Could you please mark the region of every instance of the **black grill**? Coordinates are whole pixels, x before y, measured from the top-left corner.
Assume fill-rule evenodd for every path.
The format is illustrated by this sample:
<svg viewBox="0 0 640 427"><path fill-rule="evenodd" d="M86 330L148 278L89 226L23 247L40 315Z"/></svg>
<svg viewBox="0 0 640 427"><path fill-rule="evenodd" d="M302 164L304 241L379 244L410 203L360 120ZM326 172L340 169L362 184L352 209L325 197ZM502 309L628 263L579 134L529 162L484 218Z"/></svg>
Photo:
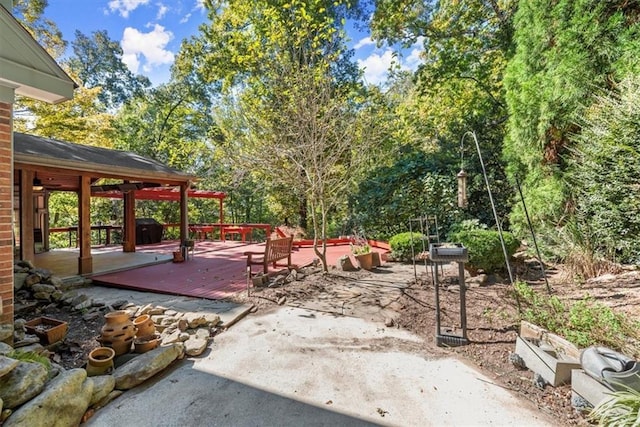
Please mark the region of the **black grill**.
<svg viewBox="0 0 640 427"><path fill-rule="evenodd" d="M163 233L163 225L154 219L152 218L136 218L136 245L146 244L157 243L161 242Z"/></svg>

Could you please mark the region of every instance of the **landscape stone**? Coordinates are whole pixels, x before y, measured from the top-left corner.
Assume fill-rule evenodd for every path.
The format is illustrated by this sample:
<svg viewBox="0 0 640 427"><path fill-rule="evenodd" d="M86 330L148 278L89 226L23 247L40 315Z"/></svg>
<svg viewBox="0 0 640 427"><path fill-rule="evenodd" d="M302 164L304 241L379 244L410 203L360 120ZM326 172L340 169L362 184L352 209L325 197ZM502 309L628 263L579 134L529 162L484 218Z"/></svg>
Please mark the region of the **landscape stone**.
<svg viewBox="0 0 640 427"><path fill-rule="evenodd" d="M351 259L348 255L343 255L338 259L336 264L336 268L343 271L357 271L358 269L353 263Z"/></svg>
<svg viewBox="0 0 640 427"><path fill-rule="evenodd" d="M0 341L5 341L12 337L14 332L12 324L3 324L1 325L0 326Z"/></svg>
<svg viewBox="0 0 640 427"><path fill-rule="evenodd" d="M188 321L185 319L179 319L177 322L177 329L178 329L183 332L187 330L189 327Z"/></svg>
<svg viewBox="0 0 640 427"><path fill-rule="evenodd" d="M19 361L18 365L6 375L2 377L0 384L0 397L3 401L5 408L12 409L28 401L39 394L43 389L48 378L47 370L41 363Z"/></svg>
<svg viewBox="0 0 640 427"><path fill-rule="evenodd" d="M0 378L6 375L16 367L19 363L19 361L15 359L3 356L0 356ZM1 413L1 409L0 407L0 411Z"/></svg>
<svg viewBox="0 0 640 427"><path fill-rule="evenodd" d="M183 333L179 330L177 330L166 336L162 339L162 345L171 344L175 343L180 342L180 334Z"/></svg>
<svg viewBox="0 0 640 427"><path fill-rule="evenodd" d="M203 314L199 313L188 312L183 315L183 318L188 321L189 328L196 328L200 326L205 324L207 321Z"/></svg>
<svg viewBox="0 0 640 427"><path fill-rule="evenodd" d="M51 294L57 290L55 286L49 285L50 284L36 283L38 284L34 284L31 288L32 292L37 293L42 293Z"/></svg>
<svg viewBox="0 0 640 427"><path fill-rule="evenodd" d="M114 375L116 384L115 388L119 390L128 390L140 384L166 368L174 361L183 355L184 349L184 345L169 345L171 346L160 347L143 354L133 359L115 370Z"/></svg>
<svg viewBox="0 0 640 427"><path fill-rule="evenodd" d="M25 279L24 284L25 286L30 287L34 285L35 284L40 283L41 279L41 277L37 274L29 274Z"/></svg>
<svg viewBox="0 0 640 427"><path fill-rule="evenodd" d="M114 389L114 390L110 392L107 396L98 402L92 405L93 408L97 410L105 406L110 402L118 397L124 393L123 391Z"/></svg>
<svg viewBox="0 0 640 427"><path fill-rule="evenodd" d="M0 342L0 355L5 355L13 351L13 349L10 345L3 342Z"/></svg>
<svg viewBox="0 0 640 427"><path fill-rule="evenodd" d="M93 391L92 396L89 403L89 406L93 406L104 399L114 390L115 386L115 379L113 375L102 375L98 376L94 376L89 378L93 381Z"/></svg>
<svg viewBox="0 0 640 427"><path fill-rule="evenodd" d="M207 328L200 328L195 331L195 336L196 338L208 340L210 337L210 330Z"/></svg>
<svg viewBox="0 0 640 427"><path fill-rule="evenodd" d="M23 405L8 418L3 425L7 427L20 426L41 427L54 425L65 426L72 426L79 425L81 420L89 405L93 392L94 381L87 378L85 370L80 368L63 372L49 383L43 392Z"/></svg>
<svg viewBox="0 0 640 427"><path fill-rule="evenodd" d="M26 279L29 274L25 272L20 272L18 273L14 273L14 288L16 291L22 289L23 285L24 287L25 281Z"/></svg>
<svg viewBox="0 0 640 427"><path fill-rule="evenodd" d="M152 308L151 308L147 314L149 314L150 316L157 315L165 314L166 308L161 306L157 306Z"/></svg>
<svg viewBox="0 0 640 427"><path fill-rule="evenodd" d="M185 346L185 353L189 356L193 357L201 355L207 347L208 341L207 339L203 339L193 336L184 342Z"/></svg>

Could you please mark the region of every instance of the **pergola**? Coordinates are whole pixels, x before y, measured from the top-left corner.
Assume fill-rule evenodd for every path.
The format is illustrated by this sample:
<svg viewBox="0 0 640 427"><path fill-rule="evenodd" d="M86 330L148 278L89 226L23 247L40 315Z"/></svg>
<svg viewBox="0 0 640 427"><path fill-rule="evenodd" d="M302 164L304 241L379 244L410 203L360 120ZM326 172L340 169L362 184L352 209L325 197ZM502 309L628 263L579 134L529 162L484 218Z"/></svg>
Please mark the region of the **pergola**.
<svg viewBox="0 0 640 427"><path fill-rule="evenodd" d="M78 144L15 132L14 137L14 191L19 223L20 257L25 260L34 260L35 246L34 225L38 224L44 233L48 233L48 191L67 191L78 193L78 235L79 245L78 274L92 273L90 203L91 196L107 192L111 192L124 200L123 252L135 252L135 199L143 192L153 187L156 195L170 194L180 202L180 238L182 242L188 240L188 220L187 203L190 185L197 177L171 168L157 161L130 152Z"/></svg>

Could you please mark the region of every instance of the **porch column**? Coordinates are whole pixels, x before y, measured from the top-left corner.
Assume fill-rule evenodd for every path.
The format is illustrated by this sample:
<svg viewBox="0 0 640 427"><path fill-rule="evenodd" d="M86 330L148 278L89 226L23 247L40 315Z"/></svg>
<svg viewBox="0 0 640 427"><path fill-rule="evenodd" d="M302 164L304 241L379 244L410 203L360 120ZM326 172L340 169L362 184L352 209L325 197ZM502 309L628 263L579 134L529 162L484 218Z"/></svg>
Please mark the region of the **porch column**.
<svg viewBox="0 0 640 427"><path fill-rule="evenodd" d="M1 166L0 171L0 341L13 342L14 290L13 257L14 257L13 220L13 154L12 117L13 89L0 86L0 162Z"/></svg>
<svg viewBox="0 0 640 427"><path fill-rule="evenodd" d="M188 238L188 194L187 194L189 186L188 184L181 184L180 189L180 240L183 244Z"/></svg>
<svg viewBox="0 0 640 427"><path fill-rule="evenodd" d="M20 196L20 241L21 259L27 261L33 262L35 258L34 225L34 220L35 210L33 200L33 187L34 172L27 170L20 170Z"/></svg>
<svg viewBox="0 0 640 427"><path fill-rule="evenodd" d="M123 194L124 210L123 252L135 252L136 248L136 236L135 213L135 195L134 191L130 191Z"/></svg>
<svg viewBox="0 0 640 427"><path fill-rule="evenodd" d="M80 251L78 261L78 274L87 274L92 272L91 239L90 197L91 178L87 176L82 175L79 179L78 210L78 229L79 245Z"/></svg>

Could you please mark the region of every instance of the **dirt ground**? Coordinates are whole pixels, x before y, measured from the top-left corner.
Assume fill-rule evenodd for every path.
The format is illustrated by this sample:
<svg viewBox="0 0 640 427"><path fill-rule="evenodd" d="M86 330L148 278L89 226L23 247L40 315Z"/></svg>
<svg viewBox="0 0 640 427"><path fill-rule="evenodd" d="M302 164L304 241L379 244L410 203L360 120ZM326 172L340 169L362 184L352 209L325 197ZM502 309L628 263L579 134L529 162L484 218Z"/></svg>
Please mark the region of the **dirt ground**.
<svg viewBox="0 0 640 427"><path fill-rule="evenodd" d="M555 417L560 425L588 425L584 416L573 409L570 400L570 386L540 388L534 384L532 371L518 369L510 361L509 356L514 350L519 323L516 304L508 281L499 277L490 277L486 283L477 284L467 279L466 305L467 329L469 345L446 348L436 346L435 339L436 312L433 273L430 267L389 262L371 271L317 273L305 275L289 283L272 287L256 288L249 297L245 292L236 295L234 301L254 304L260 310L283 304L365 318L383 323L388 327L405 328L425 338L425 351L434 354L454 354L483 369L495 383L531 401L543 411ZM640 273L632 270L576 285L559 270L547 268L547 277L554 294L565 300L578 300L588 293L598 300L607 304L640 320ZM85 362L89 351L99 345L96 339L104 322L103 314L107 308L96 308L84 313L73 313L54 304L31 306L27 319L44 315L69 322L69 332L64 341L54 348L54 360L66 368L81 367ZM456 265L439 270L441 330L460 325L460 297ZM531 285L542 291L547 287L535 267L530 271L518 270L516 274L523 274Z"/></svg>

